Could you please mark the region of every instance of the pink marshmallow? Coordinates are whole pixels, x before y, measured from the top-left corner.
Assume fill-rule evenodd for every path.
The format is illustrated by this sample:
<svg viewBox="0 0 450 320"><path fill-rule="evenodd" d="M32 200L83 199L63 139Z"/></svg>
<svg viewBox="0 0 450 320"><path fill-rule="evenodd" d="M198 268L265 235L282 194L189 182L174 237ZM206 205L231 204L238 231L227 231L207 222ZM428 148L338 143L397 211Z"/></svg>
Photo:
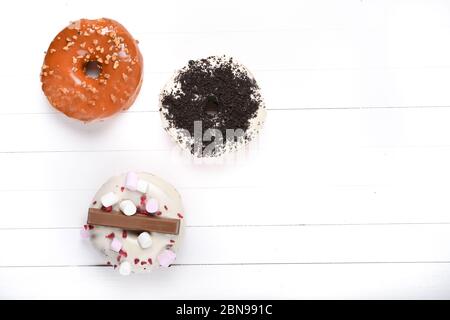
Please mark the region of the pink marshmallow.
<svg viewBox="0 0 450 320"><path fill-rule="evenodd" d="M120 251L122 247L122 243L116 238L115 237L112 241L110 246L111 250L116 251L114 252L118 252Z"/></svg>
<svg viewBox="0 0 450 320"><path fill-rule="evenodd" d="M125 187L130 190L132 191L136 191L137 187L138 179L138 175L134 172L128 172L127 176L126 177Z"/></svg>
<svg viewBox="0 0 450 320"><path fill-rule="evenodd" d="M161 267L167 267L171 265L175 260L176 259L176 255L173 251L169 250L164 250L163 252L159 254L157 258L159 262Z"/></svg>
<svg viewBox="0 0 450 320"><path fill-rule="evenodd" d="M146 204L146 211L149 213L155 213L157 212L159 207L158 202L157 200L152 198L153 199L149 199Z"/></svg>
<svg viewBox="0 0 450 320"><path fill-rule="evenodd" d="M80 235L82 239L86 239L90 237L90 235L89 231L84 228L83 227L80 231Z"/></svg>

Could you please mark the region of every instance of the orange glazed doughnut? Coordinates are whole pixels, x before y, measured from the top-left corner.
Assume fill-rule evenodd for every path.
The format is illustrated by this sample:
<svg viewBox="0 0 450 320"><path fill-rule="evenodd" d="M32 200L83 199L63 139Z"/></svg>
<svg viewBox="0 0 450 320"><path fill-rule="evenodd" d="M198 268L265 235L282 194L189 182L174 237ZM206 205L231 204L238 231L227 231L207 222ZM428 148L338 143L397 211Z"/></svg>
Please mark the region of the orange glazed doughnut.
<svg viewBox="0 0 450 320"><path fill-rule="evenodd" d="M41 76L42 88L51 105L68 116L85 122L97 119L104 119L122 110L127 110L134 102L139 92L142 83L143 73L143 59L138 47L137 42L123 26L114 20L104 18L95 20L82 19L72 23L58 34L50 45L46 54L42 68Z"/></svg>

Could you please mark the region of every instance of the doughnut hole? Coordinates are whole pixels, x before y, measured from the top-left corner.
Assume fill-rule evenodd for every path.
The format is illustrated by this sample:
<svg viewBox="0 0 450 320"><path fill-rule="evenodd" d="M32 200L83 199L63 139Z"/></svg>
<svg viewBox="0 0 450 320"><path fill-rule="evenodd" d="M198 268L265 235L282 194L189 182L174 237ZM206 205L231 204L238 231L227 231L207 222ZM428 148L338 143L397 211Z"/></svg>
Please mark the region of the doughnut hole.
<svg viewBox="0 0 450 320"><path fill-rule="evenodd" d="M215 116L218 114L219 110L219 102L216 96L212 95L211 95L206 98L205 113L211 116Z"/></svg>
<svg viewBox="0 0 450 320"><path fill-rule="evenodd" d="M89 61L86 63L85 64L83 69L86 76L90 78L95 79L99 78L100 75L102 70L102 66L99 62L95 61Z"/></svg>

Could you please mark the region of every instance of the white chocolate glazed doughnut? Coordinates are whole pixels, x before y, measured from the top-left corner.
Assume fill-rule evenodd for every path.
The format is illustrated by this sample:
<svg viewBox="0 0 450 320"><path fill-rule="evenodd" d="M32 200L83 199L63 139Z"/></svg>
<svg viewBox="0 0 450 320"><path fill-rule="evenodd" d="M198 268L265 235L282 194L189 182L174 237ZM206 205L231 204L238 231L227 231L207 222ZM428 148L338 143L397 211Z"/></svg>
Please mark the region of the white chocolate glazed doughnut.
<svg viewBox="0 0 450 320"><path fill-rule="evenodd" d="M107 264L113 266L122 274L145 272L161 267L168 267L174 262L184 224L183 208L180 195L172 186L160 178L151 174L131 172L110 178L100 189L96 194L89 208L100 209L105 213L120 211L120 215L129 219L135 215L146 217L151 214L158 218L170 218L179 220L179 234L170 234L155 232L133 231L115 227L86 224L82 230L82 237L90 239L95 247L105 255ZM143 184L147 184L145 190L142 189ZM142 186L140 190L136 189L138 185ZM154 213L148 213L148 209Z"/></svg>
<svg viewBox="0 0 450 320"><path fill-rule="evenodd" d="M252 73L242 64L238 62L233 58L225 56L211 56L204 59L192 60L184 67L177 71L167 83L160 94L160 115L164 129L179 146L198 157L220 156L231 151L238 150L256 137L265 122L266 114L266 109L260 90ZM200 132L205 140L205 130L212 129L218 129L222 132L223 142L217 146L214 152L206 153L204 147L209 143L204 141L201 150L195 146L195 140L192 128L193 122L198 120L202 121L203 126ZM244 135L234 141L228 140L223 132L227 129L243 129ZM217 108L211 113L208 106L211 96ZM189 77L185 76L193 70L196 75ZM244 99L233 101L238 96L244 97ZM210 116L204 116L210 112Z"/></svg>

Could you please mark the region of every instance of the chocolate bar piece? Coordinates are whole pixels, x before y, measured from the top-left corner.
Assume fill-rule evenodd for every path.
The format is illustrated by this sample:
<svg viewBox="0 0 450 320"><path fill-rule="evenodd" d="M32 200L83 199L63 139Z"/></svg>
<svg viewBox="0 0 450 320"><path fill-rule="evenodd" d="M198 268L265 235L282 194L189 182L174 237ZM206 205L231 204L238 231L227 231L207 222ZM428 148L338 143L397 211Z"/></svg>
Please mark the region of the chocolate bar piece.
<svg viewBox="0 0 450 320"><path fill-rule="evenodd" d="M137 214L131 216L127 216L117 211L106 212L95 208L89 208L88 219L87 224L112 227L117 227L125 230L140 231L155 232L169 234L178 234L180 226L180 219L175 219Z"/></svg>

